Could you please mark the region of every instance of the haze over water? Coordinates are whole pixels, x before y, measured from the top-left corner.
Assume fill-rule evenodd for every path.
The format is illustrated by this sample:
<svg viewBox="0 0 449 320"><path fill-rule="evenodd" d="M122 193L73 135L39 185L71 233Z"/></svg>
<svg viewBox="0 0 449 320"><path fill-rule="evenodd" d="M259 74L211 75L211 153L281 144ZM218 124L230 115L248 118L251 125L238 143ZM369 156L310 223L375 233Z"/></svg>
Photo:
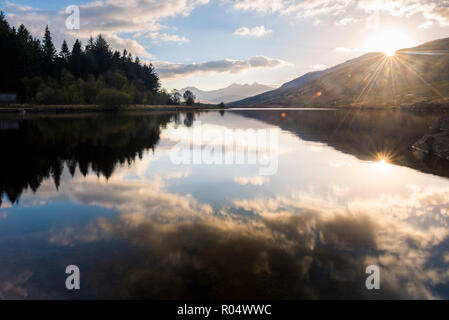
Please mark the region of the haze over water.
<svg viewBox="0 0 449 320"><path fill-rule="evenodd" d="M413 153L410 146L425 133L438 116L395 111L275 110L253 110L180 114L162 113L58 116L48 117L1 118L0 140L5 142L0 163L0 295L1 299L22 298L147 298L158 299L209 298L213 299L244 298L300 299L305 298L448 298L449 231L449 171L443 162ZM193 119L201 122L204 130L229 129L276 129L279 135L279 162L277 174L260 177L258 165L174 165L170 159L170 151L177 142L172 137L177 130L193 130ZM83 285L80 291L72 292L65 289L65 267L71 264L79 265ZM367 291L365 268L371 264L379 265L381 272L381 290Z"/></svg>

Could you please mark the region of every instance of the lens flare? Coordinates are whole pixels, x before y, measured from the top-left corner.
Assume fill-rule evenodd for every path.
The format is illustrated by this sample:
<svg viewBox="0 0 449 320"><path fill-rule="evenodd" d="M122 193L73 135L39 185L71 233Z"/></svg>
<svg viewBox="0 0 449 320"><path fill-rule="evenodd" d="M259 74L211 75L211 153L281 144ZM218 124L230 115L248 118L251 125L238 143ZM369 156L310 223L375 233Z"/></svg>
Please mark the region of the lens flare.
<svg viewBox="0 0 449 320"><path fill-rule="evenodd" d="M411 38L405 33L393 30L388 30L377 34L367 40L366 49L372 52L380 52L384 53L388 57L393 57L396 53L397 50L405 48L412 47L414 44Z"/></svg>

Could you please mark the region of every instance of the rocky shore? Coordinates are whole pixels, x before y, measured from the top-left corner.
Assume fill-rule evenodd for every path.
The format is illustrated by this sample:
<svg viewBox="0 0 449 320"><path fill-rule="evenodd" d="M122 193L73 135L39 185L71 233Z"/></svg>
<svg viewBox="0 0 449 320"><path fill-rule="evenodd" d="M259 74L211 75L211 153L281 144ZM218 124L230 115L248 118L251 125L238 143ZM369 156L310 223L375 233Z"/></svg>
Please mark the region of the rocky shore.
<svg viewBox="0 0 449 320"><path fill-rule="evenodd" d="M425 135L412 146L413 149L417 150L430 155L435 155L441 158L449 160L449 116L445 115L430 127L432 133Z"/></svg>

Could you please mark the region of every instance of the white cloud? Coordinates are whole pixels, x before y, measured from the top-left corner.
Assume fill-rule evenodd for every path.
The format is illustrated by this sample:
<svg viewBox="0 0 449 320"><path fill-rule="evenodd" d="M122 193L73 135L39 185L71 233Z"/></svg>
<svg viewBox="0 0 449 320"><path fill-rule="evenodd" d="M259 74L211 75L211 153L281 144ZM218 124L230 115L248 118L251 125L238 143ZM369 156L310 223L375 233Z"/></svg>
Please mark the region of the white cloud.
<svg viewBox="0 0 449 320"><path fill-rule="evenodd" d="M253 177L240 177L234 178L234 182L240 185L249 185L261 186L265 183L269 182L269 179L265 177L257 176Z"/></svg>
<svg viewBox="0 0 449 320"><path fill-rule="evenodd" d="M384 11L389 13L393 16L410 16L421 13L426 20L425 26L430 26L430 23L437 22L443 26L449 25L449 2L446 0L359 0L357 6L367 12L375 12Z"/></svg>
<svg viewBox="0 0 449 320"><path fill-rule="evenodd" d="M367 13L384 11L389 13L393 16L403 16L408 17L417 14L421 14L427 22L419 27L429 27L431 22L436 22L443 26L449 25L449 0L274 0L270 1L260 0L232 0L232 7L236 10L253 11L264 14L276 13L280 15L294 15L298 17L314 17L322 15L331 16L344 16L335 23L338 25L344 25L355 22L353 18L348 13L349 10L358 8Z"/></svg>
<svg viewBox="0 0 449 320"><path fill-rule="evenodd" d="M334 23L338 26L346 26L350 24L356 23L356 22L360 21L359 19L351 17L346 17L344 18L339 20Z"/></svg>
<svg viewBox="0 0 449 320"><path fill-rule="evenodd" d="M203 73L238 73L255 68L272 68L281 66L287 63L279 59L275 59L262 56L257 56L246 60L235 60L227 59L191 64L185 64L162 62L154 62L159 75L163 78L175 78L183 76L183 77Z"/></svg>
<svg viewBox="0 0 449 320"><path fill-rule="evenodd" d="M180 15L188 16L193 10L197 6L208 3L208 0L136 0L130 1L112 0L92 2L81 6L81 14L82 18L81 25L81 30L91 30L95 33L99 32L104 33L135 32L152 30L153 31L160 29L158 22L163 19Z"/></svg>
<svg viewBox="0 0 449 320"><path fill-rule="evenodd" d="M163 33L154 32L150 33L146 36L149 37L151 39L164 42L171 42L182 43L186 43L190 41L189 39L183 36L176 35L164 33Z"/></svg>
<svg viewBox="0 0 449 320"><path fill-rule="evenodd" d="M430 21L426 21L426 22L422 24L419 26L418 27L418 28L425 29L426 29L434 25L434 22Z"/></svg>
<svg viewBox="0 0 449 320"><path fill-rule="evenodd" d="M293 14L300 17L311 17L323 14L332 15L343 12L354 0L305 0L301 1L281 0L266 1L262 0L235 0L233 3L233 8L237 10L254 11L261 13L277 13L282 15Z"/></svg>
<svg viewBox="0 0 449 320"><path fill-rule="evenodd" d="M364 50L360 48L354 48L342 47L339 47L335 48L335 51L338 52L345 52L343 53L350 52L363 52Z"/></svg>
<svg viewBox="0 0 449 320"><path fill-rule="evenodd" d="M244 36L262 37L264 36L272 33L272 30L268 29L264 29L266 28L263 26L258 26L251 28L243 27L236 29L234 32L235 35Z"/></svg>
<svg viewBox="0 0 449 320"><path fill-rule="evenodd" d="M26 6L14 3L12 3L8 1L5 2L7 8L10 8L16 11L22 12L33 11L39 11L39 9L38 8L34 8L30 6Z"/></svg>
<svg viewBox="0 0 449 320"><path fill-rule="evenodd" d="M146 32L156 33L159 41L187 42L187 38L157 32L165 27L160 23L164 19L181 15L188 16L196 7L206 4L210 0L132 0L128 1L118 0L105 0L103 1L93 1L80 5L81 26L80 30L66 30L65 25L66 14L64 9L57 12L40 10L38 14L34 8L7 3L13 12L7 16L13 25L24 23L34 35L41 36L46 25L49 25L56 43L62 42L65 37L70 42L77 38L85 41L91 36L102 34L111 44L114 49L121 49L125 47L134 54L146 58L154 57L136 39ZM132 40L122 34L131 34Z"/></svg>
<svg viewBox="0 0 449 320"><path fill-rule="evenodd" d="M316 70L323 70L329 67L327 65L319 64L318 64L311 67L313 68L311 69Z"/></svg>
<svg viewBox="0 0 449 320"><path fill-rule="evenodd" d="M129 39L121 38L115 34L111 34L106 36L107 41L109 42L112 47L116 50L122 51L124 49L136 56L149 59L150 58L154 58L155 56L147 51L139 42L133 39Z"/></svg>

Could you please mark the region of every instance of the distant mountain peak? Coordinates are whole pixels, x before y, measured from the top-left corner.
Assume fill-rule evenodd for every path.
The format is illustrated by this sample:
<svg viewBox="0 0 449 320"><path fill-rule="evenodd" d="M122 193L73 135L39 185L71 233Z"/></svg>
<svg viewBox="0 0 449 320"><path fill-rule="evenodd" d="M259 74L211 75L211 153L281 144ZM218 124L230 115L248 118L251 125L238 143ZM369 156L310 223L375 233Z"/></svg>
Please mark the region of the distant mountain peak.
<svg viewBox="0 0 449 320"><path fill-rule="evenodd" d="M245 84L233 83L228 86L224 88L215 90L207 91L191 86L181 89L180 92L182 95L185 91L189 90L194 93L197 98L200 102L207 103L217 104L221 102L227 103L238 100L244 99L248 97L256 95L264 92L272 90L274 87L261 84L255 82L251 84Z"/></svg>

